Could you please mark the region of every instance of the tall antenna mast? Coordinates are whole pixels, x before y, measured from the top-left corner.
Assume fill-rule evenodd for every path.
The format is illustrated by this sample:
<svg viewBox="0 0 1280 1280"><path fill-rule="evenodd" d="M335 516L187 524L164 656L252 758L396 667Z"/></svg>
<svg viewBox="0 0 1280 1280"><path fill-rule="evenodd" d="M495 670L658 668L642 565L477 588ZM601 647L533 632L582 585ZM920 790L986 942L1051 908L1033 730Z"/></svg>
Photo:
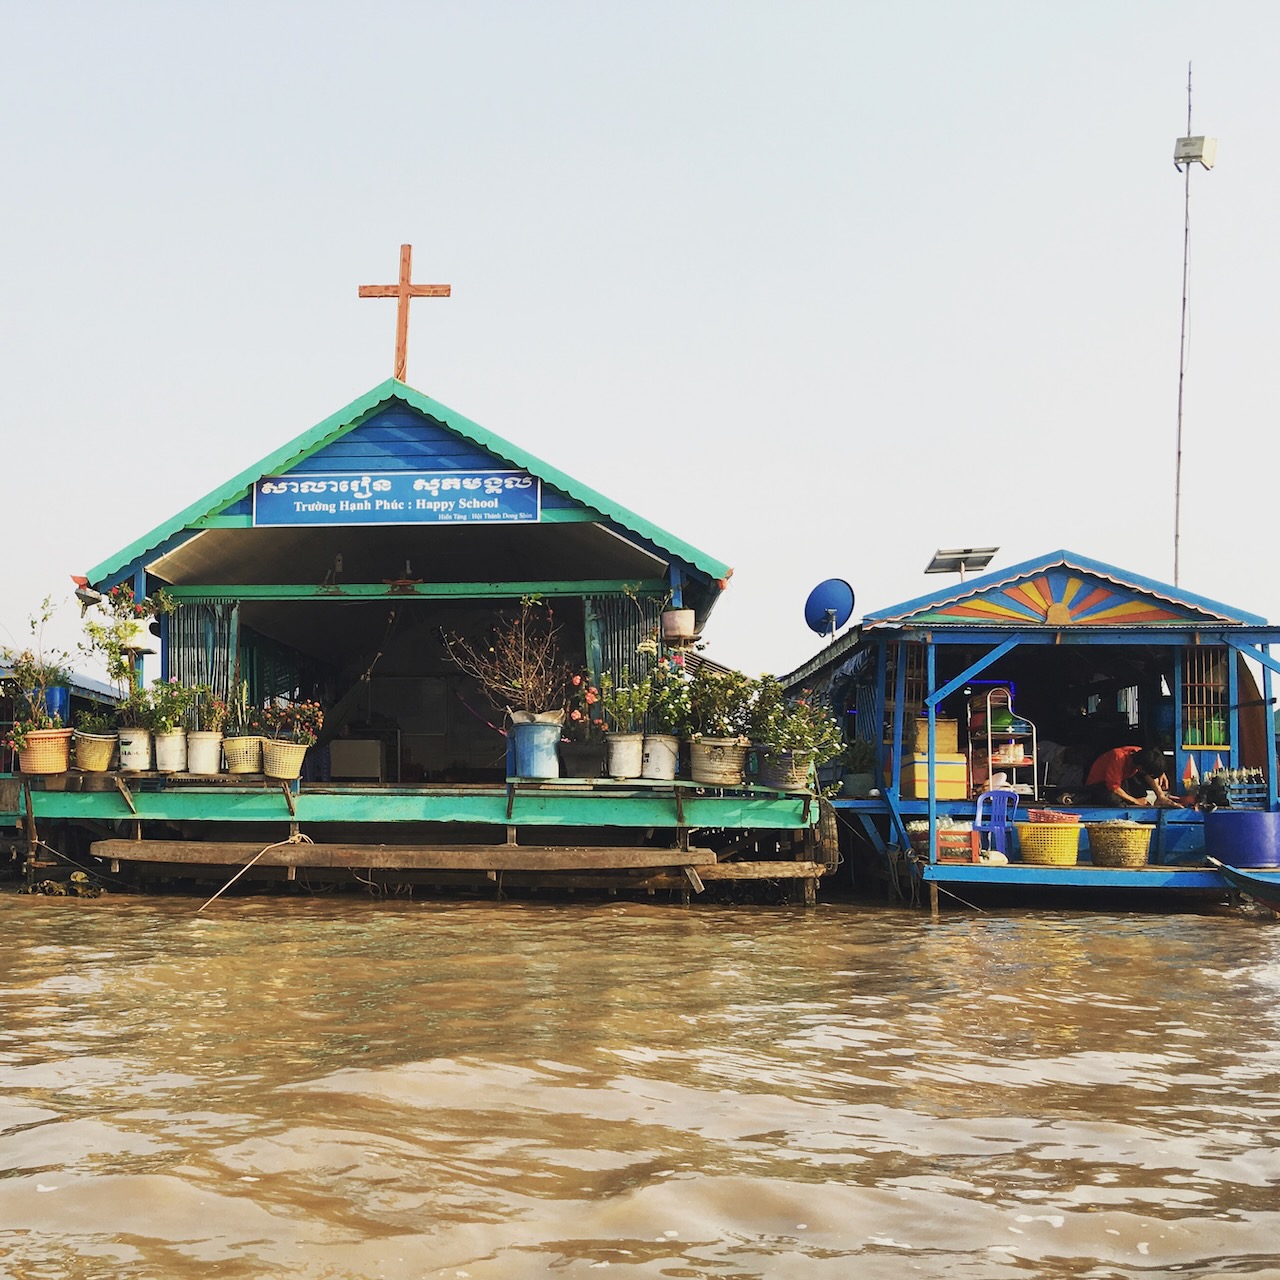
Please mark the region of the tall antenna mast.
<svg viewBox="0 0 1280 1280"><path fill-rule="evenodd" d="M1183 250L1180 348L1177 401L1173 577L1174 586L1178 585L1180 572L1180 531L1183 413L1189 292L1190 179L1192 163L1198 162L1207 170L1213 167L1216 157L1216 139L1192 135L1192 65L1189 61L1187 87L1187 133L1175 143L1174 163L1178 170L1185 173L1184 200L1184 246Z"/></svg>

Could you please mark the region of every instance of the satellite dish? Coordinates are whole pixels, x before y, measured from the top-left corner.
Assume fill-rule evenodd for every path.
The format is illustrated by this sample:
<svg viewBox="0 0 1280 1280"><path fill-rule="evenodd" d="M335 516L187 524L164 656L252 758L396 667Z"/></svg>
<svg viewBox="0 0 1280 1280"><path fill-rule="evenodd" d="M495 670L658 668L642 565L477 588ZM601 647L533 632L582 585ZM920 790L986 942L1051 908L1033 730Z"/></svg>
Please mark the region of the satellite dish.
<svg viewBox="0 0 1280 1280"><path fill-rule="evenodd" d="M852 617L855 601L854 591L846 581L839 579L829 579L819 583L810 593L804 606L804 617L809 628L820 635L831 636Z"/></svg>

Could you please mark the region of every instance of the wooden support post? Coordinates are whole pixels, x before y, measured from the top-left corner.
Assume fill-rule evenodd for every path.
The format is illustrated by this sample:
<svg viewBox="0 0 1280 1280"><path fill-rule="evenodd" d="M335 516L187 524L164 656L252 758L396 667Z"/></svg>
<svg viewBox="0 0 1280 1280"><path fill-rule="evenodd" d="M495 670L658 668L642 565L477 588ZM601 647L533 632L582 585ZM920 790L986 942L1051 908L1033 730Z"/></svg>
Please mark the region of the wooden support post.
<svg viewBox="0 0 1280 1280"><path fill-rule="evenodd" d="M27 841L27 853L25 861L26 884L29 889L35 882L35 866L38 835L34 816L30 781L23 780L22 789L25 813L24 824Z"/></svg>
<svg viewBox="0 0 1280 1280"><path fill-rule="evenodd" d="M929 884L929 892L930 912L932 916L938 916L940 908L938 884L932 881Z"/></svg>
<svg viewBox="0 0 1280 1280"><path fill-rule="evenodd" d="M506 829L506 845L514 847L518 844L517 837L517 828L513 825L508 825Z"/></svg>
<svg viewBox="0 0 1280 1280"><path fill-rule="evenodd" d="M695 893L702 893L705 886L696 869L690 865L685 865L682 869L689 886L692 888Z"/></svg>
<svg viewBox="0 0 1280 1280"><path fill-rule="evenodd" d="M291 816L296 816L296 801L290 783L283 780L280 784L280 788L286 802L289 812Z"/></svg>
<svg viewBox="0 0 1280 1280"><path fill-rule="evenodd" d="M117 774L114 779L116 787L123 798L131 813L136 815L137 810L130 790L123 780Z"/></svg>
<svg viewBox="0 0 1280 1280"><path fill-rule="evenodd" d="M803 892L803 905L807 908L812 908L816 907L816 878L809 877L802 880Z"/></svg>
<svg viewBox="0 0 1280 1280"><path fill-rule="evenodd" d="M296 866L291 865L287 867L286 876L287 881L296 881Z"/></svg>
<svg viewBox="0 0 1280 1280"><path fill-rule="evenodd" d="M515 793L515 784L509 781L507 784L507 794L506 817L509 823L512 817L514 805Z"/></svg>

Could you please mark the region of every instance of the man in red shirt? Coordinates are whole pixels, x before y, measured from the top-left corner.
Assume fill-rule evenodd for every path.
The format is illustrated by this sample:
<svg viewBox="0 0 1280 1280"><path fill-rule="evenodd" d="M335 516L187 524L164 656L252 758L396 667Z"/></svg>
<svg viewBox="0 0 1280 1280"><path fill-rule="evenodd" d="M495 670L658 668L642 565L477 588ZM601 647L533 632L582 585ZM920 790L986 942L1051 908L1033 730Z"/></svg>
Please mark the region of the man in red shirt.
<svg viewBox="0 0 1280 1280"><path fill-rule="evenodd" d="M1125 746L1106 751L1094 761L1086 777L1086 784L1094 804L1128 807L1142 807L1150 804L1146 797L1147 791L1155 791L1155 805L1172 805L1177 803L1168 795L1164 756L1160 749Z"/></svg>

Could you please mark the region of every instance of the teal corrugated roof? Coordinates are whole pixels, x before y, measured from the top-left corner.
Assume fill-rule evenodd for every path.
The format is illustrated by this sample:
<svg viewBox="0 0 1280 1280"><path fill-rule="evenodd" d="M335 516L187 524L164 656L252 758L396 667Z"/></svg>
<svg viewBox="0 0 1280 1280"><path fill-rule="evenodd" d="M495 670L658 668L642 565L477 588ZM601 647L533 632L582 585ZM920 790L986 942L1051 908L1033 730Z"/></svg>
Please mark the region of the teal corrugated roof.
<svg viewBox="0 0 1280 1280"><path fill-rule="evenodd" d="M726 579L732 568L695 548L439 402L392 378L295 438L88 572L89 581L98 584L140 560L146 561L177 536L246 496L260 477L281 474L357 426L387 403L397 400L437 420L448 429L519 468L526 470L618 525L714 579Z"/></svg>

